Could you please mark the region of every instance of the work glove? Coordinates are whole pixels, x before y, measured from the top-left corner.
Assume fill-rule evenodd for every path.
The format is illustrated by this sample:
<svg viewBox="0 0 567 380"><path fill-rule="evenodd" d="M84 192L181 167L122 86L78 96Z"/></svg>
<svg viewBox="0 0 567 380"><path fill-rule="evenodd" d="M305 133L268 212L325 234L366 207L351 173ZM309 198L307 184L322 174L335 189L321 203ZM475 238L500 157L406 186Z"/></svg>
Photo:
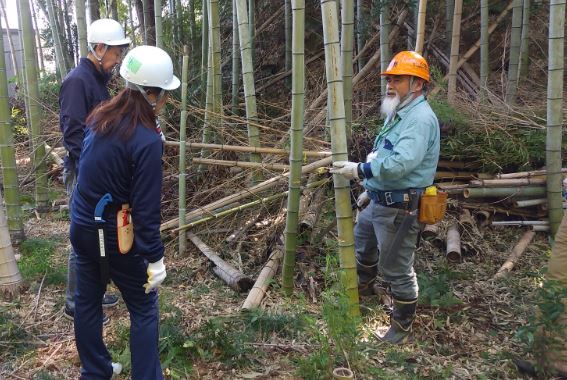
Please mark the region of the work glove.
<svg viewBox="0 0 567 380"><path fill-rule="evenodd" d="M152 290L156 288L163 282L166 277L166 270L163 257L158 261L153 263L149 263L147 269L148 281L143 285L145 289L145 293L148 294Z"/></svg>
<svg viewBox="0 0 567 380"><path fill-rule="evenodd" d="M358 167L359 163L352 162L346 161L334 161L332 168L328 171L332 174L338 174L344 176L348 180L360 180L358 172Z"/></svg>
<svg viewBox="0 0 567 380"><path fill-rule="evenodd" d="M365 208L369 203L370 202L370 198L367 191L363 191L358 197L356 203L358 208L361 209Z"/></svg>

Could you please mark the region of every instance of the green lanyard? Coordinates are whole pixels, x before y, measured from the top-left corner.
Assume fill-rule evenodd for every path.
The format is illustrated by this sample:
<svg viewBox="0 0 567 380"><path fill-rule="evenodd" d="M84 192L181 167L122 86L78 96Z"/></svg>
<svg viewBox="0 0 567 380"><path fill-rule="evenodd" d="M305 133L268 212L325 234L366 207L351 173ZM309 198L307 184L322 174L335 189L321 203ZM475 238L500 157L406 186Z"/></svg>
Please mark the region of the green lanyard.
<svg viewBox="0 0 567 380"><path fill-rule="evenodd" d="M378 150L379 145L385 136L398 124L401 119L401 118L396 112L396 114L393 119L389 120L389 122L381 129L376 138L374 143L373 150L374 151ZM425 99L424 98L409 108L406 113L407 113L416 106L425 101Z"/></svg>

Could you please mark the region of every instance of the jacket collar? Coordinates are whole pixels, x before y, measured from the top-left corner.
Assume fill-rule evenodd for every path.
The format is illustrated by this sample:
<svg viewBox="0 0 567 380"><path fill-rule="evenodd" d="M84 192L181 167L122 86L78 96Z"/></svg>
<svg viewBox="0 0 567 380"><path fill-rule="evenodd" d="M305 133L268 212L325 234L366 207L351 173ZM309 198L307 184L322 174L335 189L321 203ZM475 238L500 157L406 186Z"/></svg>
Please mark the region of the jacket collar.
<svg viewBox="0 0 567 380"><path fill-rule="evenodd" d="M423 94L418 96L414 99L411 102L401 109L396 112L397 116L401 119L402 119L418 104L425 100L425 98Z"/></svg>
<svg viewBox="0 0 567 380"><path fill-rule="evenodd" d="M111 79L111 75L107 75L99 71L98 69L93 62L89 59L85 57L81 57L80 60L79 64L85 66L88 70L92 72L96 79L100 81L106 85L110 80Z"/></svg>

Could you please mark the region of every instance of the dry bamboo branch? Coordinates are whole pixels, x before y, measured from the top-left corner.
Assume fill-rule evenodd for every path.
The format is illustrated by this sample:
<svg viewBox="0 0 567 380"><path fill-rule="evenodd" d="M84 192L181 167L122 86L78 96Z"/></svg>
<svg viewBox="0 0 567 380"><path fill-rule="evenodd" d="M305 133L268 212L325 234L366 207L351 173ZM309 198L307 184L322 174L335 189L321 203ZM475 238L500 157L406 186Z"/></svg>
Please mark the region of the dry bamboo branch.
<svg viewBox="0 0 567 380"><path fill-rule="evenodd" d="M493 277L492 279L496 280L506 276L513 268L516 263L529 245L535 235L535 231L529 230L524 233L524 234L513 249L511 253L505 262Z"/></svg>
<svg viewBox="0 0 567 380"><path fill-rule="evenodd" d="M239 146L216 144L208 144L202 143L186 142L186 148L193 150L199 150L204 149L216 150L248 153L265 154L271 154L289 156L289 151L283 149L264 147ZM306 157L327 157L331 155L331 152L323 151L315 152L317 151L304 151L303 154ZM166 146L179 147L180 142L168 141L165 144Z"/></svg>
<svg viewBox="0 0 567 380"><path fill-rule="evenodd" d="M454 224L449 227L447 231L446 244L446 257L448 261L456 262L460 261L461 255L461 243L459 230L457 224Z"/></svg>
<svg viewBox="0 0 567 380"><path fill-rule="evenodd" d="M242 306L242 310L247 310L257 308L260 304L272 279L277 272L280 261L283 256L283 246L279 245L274 248L274 249L267 262L260 273L252 289L248 295Z"/></svg>
<svg viewBox="0 0 567 380"><path fill-rule="evenodd" d="M197 158L193 158L192 161L193 163L213 166L221 166L236 167L247 168L260 169L271 170L284 171L289 169L289 165L281 164L258 163L254 162L235 161L221 160L211 159Z"/></svg>
<svg viewBox="0 0 567 380"><path fill-rule="evenodd" d="M234 246L234 244L240 240L240 239L248 229L255 225L256 222L260 216L260 212L248 220L240 227L225 239L225 242L230 246Z"/></svg>
<svg viewBox="0 0 567 380"><path fill-rule="evenodd" d="M187 214L186 219L189 220L189 219L210 214L214 210L225 205L238 201L247 197L269 189L279 184L281 180L286 180L290 174L288 172L272 178L259 184L223 198L200 208L192 211ZM302 174L310 173L322 167L330 165L332 161L332 157L328 157L321 160L319 160L302 167ZM162 224L159 231L164 231L178 226L178 217Z"/></svg>
<svg viewBox="0 0 567 380"><path fill-rule="evenodd" d="M226 283L234 290L240 292L249 290L252 286L253 282L252 279L241 273L221 258L208 246L192 232L187 232L187 238L191 240L200 251L211 261L216 265L213 269L214 273Z"/></svg>

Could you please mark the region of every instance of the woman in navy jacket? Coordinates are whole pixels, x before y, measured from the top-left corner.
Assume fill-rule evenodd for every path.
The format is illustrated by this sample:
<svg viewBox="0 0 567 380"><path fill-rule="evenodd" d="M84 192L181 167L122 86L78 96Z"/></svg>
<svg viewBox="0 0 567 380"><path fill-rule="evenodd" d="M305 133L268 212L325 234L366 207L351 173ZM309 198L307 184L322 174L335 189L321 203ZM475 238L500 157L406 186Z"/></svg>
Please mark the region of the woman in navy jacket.
<svg viewBox="0 0 567 380"><path fill-rule="evenodd" d="M102 338L102 311L100 300L105 291L108 280L111 279L121 292L130 315L130 339L132 379L163 379L158 350L159 318L157 288L165 278L166 274L163 258L164 249L160 237L160 199L162 179L161 158L163 147L159 129L156 123L156 115L165 104L168 90L177 89L180 80L173 74L172 60L163 50L152 46L140 46L130 51L121 65L120 74L126 81L126 87L113 99L100 105L89 117L79 165L78 183L73 199L70 230L71 242L77 254L77 281L75 323L75 338L82 366L81 379L109 379L121 370L121 364L112 362Z"/></svg>

